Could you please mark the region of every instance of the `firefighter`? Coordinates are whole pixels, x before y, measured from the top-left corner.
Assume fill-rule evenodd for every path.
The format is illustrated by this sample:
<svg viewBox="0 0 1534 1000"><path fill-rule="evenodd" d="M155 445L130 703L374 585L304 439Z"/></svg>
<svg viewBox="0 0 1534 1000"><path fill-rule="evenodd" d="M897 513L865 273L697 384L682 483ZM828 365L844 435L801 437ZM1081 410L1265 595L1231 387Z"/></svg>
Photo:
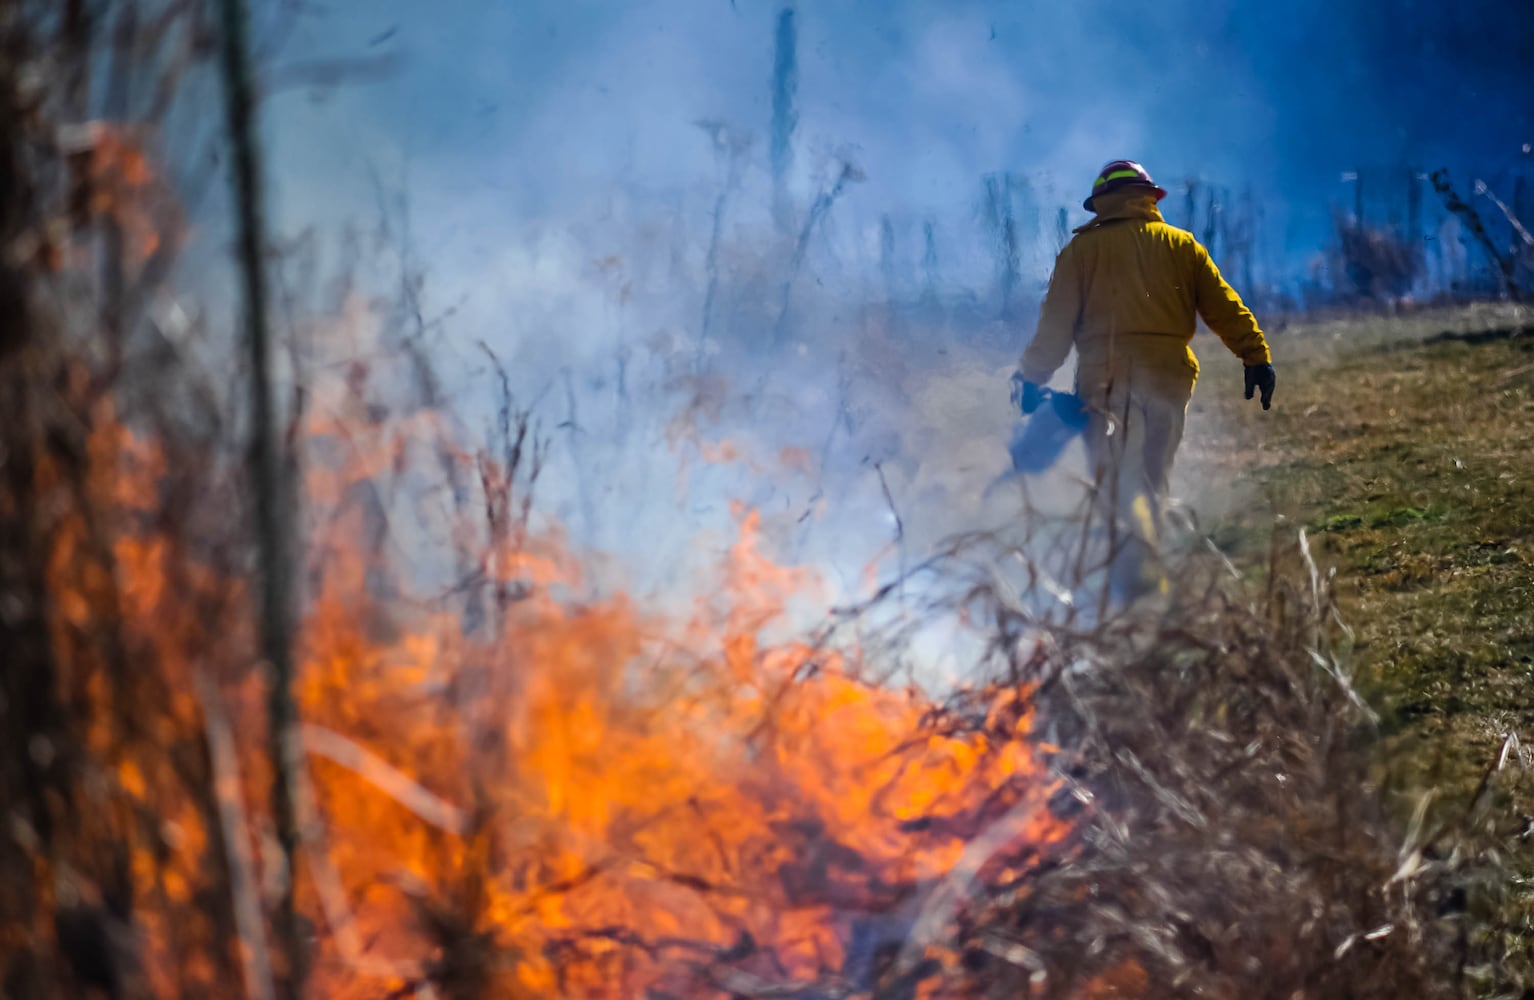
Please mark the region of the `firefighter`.
<svg viewBox="0 0 1534 1000"><path fill-rule="evenodd" d="M1166 224L1156 204L1167 194L1138 162L1117 159L1103 167L1083 205L1095 218L1078 229L1058 257L1042 307L1037 331L1012 378L1012 395L1026 415L1037 409L1044 397L1043 388L1074 346L1077 354L1076 390L1092 413L1085 435L1096 500L1093 510L1110 543L1110 594L1121 605L1166 584L1154 559L1171 468L1200 366L1190 346L1198 316L1245 365L1245 399L1259 392L1262 409L1269 410L1276 380L1269 347L1257 321L1192 234Z"/></svg>

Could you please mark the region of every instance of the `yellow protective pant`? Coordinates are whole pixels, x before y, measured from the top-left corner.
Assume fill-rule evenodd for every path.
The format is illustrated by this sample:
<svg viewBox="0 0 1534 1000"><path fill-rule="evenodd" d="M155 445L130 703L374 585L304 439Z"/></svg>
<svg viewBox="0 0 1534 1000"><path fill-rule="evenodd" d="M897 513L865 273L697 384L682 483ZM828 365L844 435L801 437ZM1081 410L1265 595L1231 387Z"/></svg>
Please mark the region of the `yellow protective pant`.
<svg viewBox="0 0 1534 1000"><path fill-rule="evenodd" d="M1121 607L1166 585L1159 558L1164 509L1172 464L1183 433L1194 381L1143 376L1137 383L1133 371L1095 385L1079 385L1093 411L1085 436L1093 492L1089 512L1091 535L1102 544L1096 545L1097 565L1108 568L1108 593L1111 605Z"/></svg>

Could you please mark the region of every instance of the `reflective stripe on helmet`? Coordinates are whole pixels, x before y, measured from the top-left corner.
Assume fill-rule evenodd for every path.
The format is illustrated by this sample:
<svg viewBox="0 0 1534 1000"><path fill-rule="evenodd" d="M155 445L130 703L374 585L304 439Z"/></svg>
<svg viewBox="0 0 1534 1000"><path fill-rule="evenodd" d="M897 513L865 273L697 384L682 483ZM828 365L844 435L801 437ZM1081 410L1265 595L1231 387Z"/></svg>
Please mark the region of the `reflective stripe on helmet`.
<svg viewBox="0 0 1534 1000"><path fill-rule="evenodd" d="M1121 170L1100 176L1094 181L1094 190L1106 183L1113 180L1131 178L1149 182L1148 178L1139 172L1132 170Z"/></svg>

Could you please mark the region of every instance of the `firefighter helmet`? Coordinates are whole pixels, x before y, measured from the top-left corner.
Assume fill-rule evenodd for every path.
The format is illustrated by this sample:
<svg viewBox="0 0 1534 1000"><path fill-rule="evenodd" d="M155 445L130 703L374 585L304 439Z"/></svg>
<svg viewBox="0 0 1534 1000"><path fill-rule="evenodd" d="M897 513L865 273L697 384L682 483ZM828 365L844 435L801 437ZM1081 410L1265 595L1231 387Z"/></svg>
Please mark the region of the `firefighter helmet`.
<svg viewBox="0 0 1534 1000"><path fill-rule="evenodd" d="M1166 196L1166 190L1156 185L1146 169L1137 162L1126 160L1115 160L1104 166L1094 182L1091 194L1082 202L1086 211L1093 211L1092 202L1096 196L1124 188L1133 187L1148 189L1154 191L1158 202Z"/></svg>

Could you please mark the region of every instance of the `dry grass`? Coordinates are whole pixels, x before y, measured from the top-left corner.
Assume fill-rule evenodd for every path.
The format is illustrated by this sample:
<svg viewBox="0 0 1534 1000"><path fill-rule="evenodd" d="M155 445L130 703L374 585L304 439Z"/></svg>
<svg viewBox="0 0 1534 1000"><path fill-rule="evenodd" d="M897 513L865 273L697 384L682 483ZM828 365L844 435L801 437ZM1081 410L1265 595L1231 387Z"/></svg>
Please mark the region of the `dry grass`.
<svg viewBox="0 0 1534 1000"><path fill-rule="evenodd" d="M1481 308L1394 321L1374 319L1293 331L1276 339L1282 380L1278 408L1268 415L1237 408L1233 394L1203 390L1190 424L1198 435L1183 474L1189 480L1242 484L1238 499L1217 506L1205 527L1240 564L1256 572L1274 515L1314 532L1319 560L1337 569L1341 612L1357 634L1351 653L1361 685L1383 716L1374 764L1383 784L1396 789L1396 813L1410 814L1413 796L1431 788L1436 795L1427 822L1452 822L1475 796L1488 761L1498 758L1510 735L1526 740L1534 730L1534 709L1527 693L1534 676L1534 490L1527 450L1534 428L1534 318L1513 308ZM1525 838L1512 849L1508 878L1480 900L1508 950L1528 954L1534 947L1534 851ZM1505 806L1513 817L1534 813L1534 796L1523 788Z"/></svg>
<svg viewBox="0 0 1534 1000"><path fill-rule="evenodd" d="M1526 446L1534 431L1534 333L1504 337L1496 332L1524 329L1516 317L1491 317L1464 330L1464 316L1441 316L1429 326L1389 340L1389 323L1360 331L1352 347L1326 330L1306 332L1288 341L1295 360L1285 364L1279 409L1261 416L1235 409L1228 397L1205 391L1193 421L1203 432L1190 474L1246 484L1245 509L1234 503L1206 526L1228 552L1249 562L1261 554L1265 526L1274 514L1314 531L1322 560L1338 566L1344 615L1357 630L1356 658L1409 727L1452 738L1445 750L1477 761L1510 730L1529 730L1534 711L1514 693L1534 676L1534 523L1527 514L1534 499Z"/></svg>
<svg viewBox="0 0 1534 1000"><path fill-rule="evenodd" d="M1261 585L1251 583L1230 563L1197 555L1176 567L1171 596L1088 626L1035 592L1040 579L1026 571L1033 554L989 538L971 539L932 566L973 621L990 623L995 684L956 694L932 722L939 730L985 734L997 726L1012 691L1028 692L1060 786L1050 808L1074 823L1070 843L1044 849L1020 836L1031 816L1009 813L976 830L964 859L936 884L920 886L890 919L899 929L862 969L845 969L821 983L738 988L743 996L1092 996L1399 997L1516 996L1530 982L1486 888L1502 877L1501 852L1519 836L1519 821L1506 805L1521 775L1512 746L1485 762L1476 791L1450 816L1433 818L1434 795L1424 787L1402 790L1381 774L1379 720L1354 687L1346 651L1350 635L1335 611L1334 578L1319 568L1299 532L1275 533Z"/></svg>

